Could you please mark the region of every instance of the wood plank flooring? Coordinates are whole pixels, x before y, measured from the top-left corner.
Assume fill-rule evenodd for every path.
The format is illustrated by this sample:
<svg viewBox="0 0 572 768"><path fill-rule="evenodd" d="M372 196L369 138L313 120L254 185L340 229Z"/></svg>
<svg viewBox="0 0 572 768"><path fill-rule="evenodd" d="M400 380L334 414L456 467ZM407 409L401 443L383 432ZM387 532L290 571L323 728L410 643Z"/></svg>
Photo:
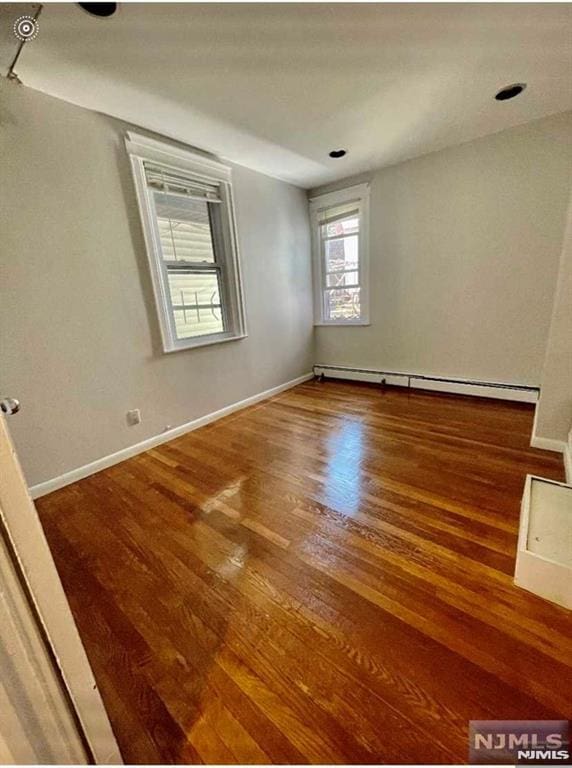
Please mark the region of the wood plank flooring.
<svg viewBox="0 0 572 768"><path fill-rule="evenodd" d="M561 456L528 448L533 416L532 406L336 382L310 382L37 500L40 515L125 760L134 763L466 763L469 719L572 719L572 614L512 586L520 498L526 472L563 480Z"/></svg>

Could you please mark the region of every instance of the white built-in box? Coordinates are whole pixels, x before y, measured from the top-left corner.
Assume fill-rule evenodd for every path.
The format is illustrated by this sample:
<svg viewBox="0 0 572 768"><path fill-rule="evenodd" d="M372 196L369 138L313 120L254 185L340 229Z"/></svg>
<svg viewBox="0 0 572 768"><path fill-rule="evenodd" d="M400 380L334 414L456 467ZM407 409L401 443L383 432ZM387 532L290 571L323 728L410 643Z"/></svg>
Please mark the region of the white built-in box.
<svg viewBox="0 0 572 768"><path fill-rule="evenodd" d="M522 502L515 576L515 584L544 598L572 610L572 486L543 478L527 475Z"/></svg>

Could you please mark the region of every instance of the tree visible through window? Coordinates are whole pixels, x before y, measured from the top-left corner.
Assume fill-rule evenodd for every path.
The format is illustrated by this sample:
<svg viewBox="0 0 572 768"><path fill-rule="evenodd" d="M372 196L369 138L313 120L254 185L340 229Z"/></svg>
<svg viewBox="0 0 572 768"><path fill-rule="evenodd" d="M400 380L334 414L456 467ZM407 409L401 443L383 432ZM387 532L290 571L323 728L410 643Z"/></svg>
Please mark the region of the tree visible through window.
<svg viewBox="0 0 572 768"><path fill-rule="evenodd" d="M321 224L321 238L323 245L325 284L324 297L324 314L326 320L358 320L361 316L360 304L359 219L358 211L353 211L345 218Z"/></svg>

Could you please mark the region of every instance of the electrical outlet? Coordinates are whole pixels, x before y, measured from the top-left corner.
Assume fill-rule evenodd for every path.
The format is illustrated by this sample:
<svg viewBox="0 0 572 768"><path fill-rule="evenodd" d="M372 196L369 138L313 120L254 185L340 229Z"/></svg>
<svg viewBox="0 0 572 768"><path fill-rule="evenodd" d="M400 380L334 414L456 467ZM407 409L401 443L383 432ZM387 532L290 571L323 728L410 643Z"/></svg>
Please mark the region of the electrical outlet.
<svg viewBox="0 0 572 768"><path fill-rule="evenodd" d="M128 411L126 415L126 421L129 426L133 426L141 423L141 414L139 409L134 409Z"/></svg>

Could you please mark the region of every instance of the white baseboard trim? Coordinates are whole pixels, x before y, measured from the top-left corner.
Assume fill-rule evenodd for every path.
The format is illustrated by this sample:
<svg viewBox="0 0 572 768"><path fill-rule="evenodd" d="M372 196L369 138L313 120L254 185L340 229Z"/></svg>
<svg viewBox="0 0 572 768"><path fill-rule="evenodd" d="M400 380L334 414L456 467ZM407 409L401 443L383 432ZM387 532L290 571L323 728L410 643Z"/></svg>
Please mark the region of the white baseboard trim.
<svg viewBox="0 0 572 768"><path fill-rule="evenodd" d="M557 452L563 454L566 448L566 443L563 441L535 436L533 435L530 443L531 447Z"/></svg>
<svg viewBox="0 0 572 768"><path fill-rule="evenodd" d="M313 369L317 375L322 374L327 378L331 378L378 383L384 380L387 385L407 387L432 391L531 403L537 403L539 388L521 385L456 379L447 379L443 377L427 376L420 374L364 369L316 364Z"/></svg>
<svg viewBox="0 0 572 768"><path fill-rule="evenodd" d="M564 461L566 481L568 484L572 485L572 443L570 439L569 440L565 447L564 454Z"/></svg>
<svg viewBox="0 0 572 768"><path fill-rule="evenodd" d="M538 404L535 411L531 440L530 443L531 447L557 452L563 454L566 482L572 485L572 429L569 434L568 441L564 441L548 438L540 437L536 435L536 431L539 409Z"/></svg>
<svg viewBox="0 0 572 768"><path fill-rule="evenodd" d="M129 458L224 417L234 412L255 404L296 386L313 378L314 374L310 372L292 380L210 413L128 447L44 482L29 487L30 495L35 499L123 461Z"/></svg>

